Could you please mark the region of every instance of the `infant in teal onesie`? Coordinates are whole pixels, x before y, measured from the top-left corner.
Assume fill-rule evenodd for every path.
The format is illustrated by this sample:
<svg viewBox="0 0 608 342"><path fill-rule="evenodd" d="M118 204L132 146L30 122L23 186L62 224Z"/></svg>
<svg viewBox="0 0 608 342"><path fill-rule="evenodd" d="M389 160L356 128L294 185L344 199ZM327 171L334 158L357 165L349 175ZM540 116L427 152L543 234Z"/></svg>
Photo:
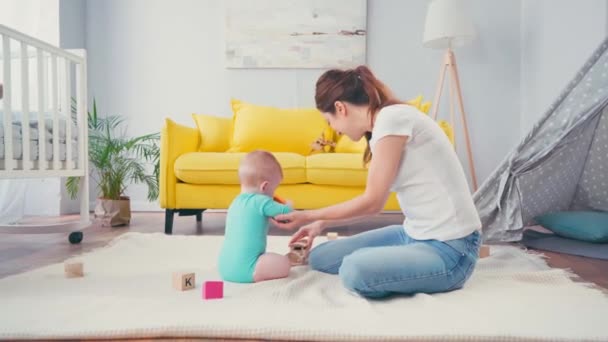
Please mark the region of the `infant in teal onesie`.
<svg viewBox="0 0 608 342"><path fill-rule="evenodd" d="M244 157L239 167L239 177L241 185L241 193L236 197L228 208L225 235L218 262L219 272L224 281L248 283L287 277L290 269L290 262L286 256L273 253L266 253L266 247L269 219L277 215L287 213L292 210L289 205L284 205L273 200L274 192L283 178L280 165L276 159L271 153L264 151L253 151Z"/></svg>

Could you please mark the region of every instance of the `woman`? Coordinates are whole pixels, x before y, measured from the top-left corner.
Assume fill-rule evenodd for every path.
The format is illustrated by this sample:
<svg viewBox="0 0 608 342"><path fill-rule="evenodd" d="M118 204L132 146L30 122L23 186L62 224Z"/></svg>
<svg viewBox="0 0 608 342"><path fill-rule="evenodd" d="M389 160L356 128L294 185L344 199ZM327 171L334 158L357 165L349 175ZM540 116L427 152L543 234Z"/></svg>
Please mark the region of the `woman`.
<svg viewBox="0 0 608 342"><path fill-rule="evenodd" d="M447 137L434 121L413 107L399 102L366 66L361 66L351 70L328 70L318 80L316 86L316 105L326 118L333 129L355 141L365 137L368 143L363 162L369 165L366 188L363 194L351 200L322 209L298 211L275 217L277 227L284 229L301 228L293 235L292 243L308 236L309 243L326 228L346 223L352 219L377 214L382 210L391 191L395 191L406 220L402 224L375 229L356 235L322 244L310 251L309 260L311 268L323 272L339 275L347 288L365 297L379 298L394 294L435 293L461 288L472 273L478 257L481 224L473 202L462 167Z"/></svg>

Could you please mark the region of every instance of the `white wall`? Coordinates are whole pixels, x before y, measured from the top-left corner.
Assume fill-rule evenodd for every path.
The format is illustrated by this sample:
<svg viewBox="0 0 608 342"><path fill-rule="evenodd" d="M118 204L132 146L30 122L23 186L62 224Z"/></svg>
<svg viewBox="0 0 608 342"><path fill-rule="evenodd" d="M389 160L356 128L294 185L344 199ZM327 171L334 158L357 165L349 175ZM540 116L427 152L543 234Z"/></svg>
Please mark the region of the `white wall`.
<svg viewBox="0 0 608 342"><path fill-rule="evenodd" d="M455 50L460 76L464 105L467 116L478 180L480 184L486 178L517 139L519 102L519 41L518 30L520 18L520 1L470 0L467 7L476 27L479 36L471 45ZM433 101L444 51L425 49L421 44L428 1L369 0L369 26L368 61L379 77L384 80L404 99L419 93ZM447 85L442 94L439 118L449 119ZM464 140L457 138L457 150L467 172L468 164ZM457 137L464 138L458 116L456 120Z"/></svg>
<svg viewBox="0 0 608 342"><path fill-rule="evenodd" d="M314 83L323 70L256 69L246 70L228 70L223 67L223 10L221 1L179 0L170 2L157 0L105 1L88 1L86 7L86 46L89 57L89 93L97 99L101 112L126 116L130 134L137 135L160 130L163 118L168 117L187 125L194 125L189 114L199 112L230 116L229 99L235 97L258 103L277 106L314 106ZM472 0L470 8L481 38L468 47L456 51L476 162L478 177L483 180L519 137L519 45L520 1ZM368 64L403 100L422 94L429 99L433 98L442 56L441 52L423 48L421 42L428 0L368 0ZM145 191L134 186L130 191L135 209L145 207ZM459 149L466 166L466 155Z"/></svg>
<svg viewBox="0 0 608 342"><path fill-rule="evenodd" d="M59 45L59 0L0 0L0 22L1 24L42 40L54 45Z"/></svg>
<svg viewBox="0 0 608 342"><path fill-rule="evenodd" d="M521 84L521 96L522 102L520 135L525 135L536 121L541 117L595 49L607 35L607 26L608 0L585 0L581 1L567 0L523 0L522 5L522 12L521 49L522 53Z"/></svg>
<svg viewBox="0 0 608 342"><path fill-rule="evenodd" d="M155 0L105 1L61 0L61 43L63 47L87 47L89 59L89 97L96 97L102 113L126 116L130 134L137 135L160 130L164 116L192 126L190 113L199 112L230 116L229 99L235 97L253 102L277 106L313 106L314 82L324 70L256 69L231 70L223 68L223 2L219 0ZM479 181L483 181L551 102L606 33L608 6L606 0L532 0L514 1L492 0L469 0L469 9L480 37L474 43L456 52ZM421 94L430 100L434 96L442 52L423 48L421 42L428 0L368 0L368 64L403 100ZM147 204L143 187L131 187L134 209L158 208L156 204ZM458 150L466 170L466 156L460 139ZM447 98L444 92L441 118L448 118L445 108Z"/></svg>

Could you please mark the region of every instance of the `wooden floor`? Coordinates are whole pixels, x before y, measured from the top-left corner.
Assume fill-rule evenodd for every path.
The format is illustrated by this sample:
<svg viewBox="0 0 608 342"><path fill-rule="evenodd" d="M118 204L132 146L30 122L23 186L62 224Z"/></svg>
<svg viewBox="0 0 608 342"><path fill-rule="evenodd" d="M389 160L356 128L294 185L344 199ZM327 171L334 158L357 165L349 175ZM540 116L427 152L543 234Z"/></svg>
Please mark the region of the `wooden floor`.
<svg viewBox="0 0 608 342"><path fill-rule="evenodd" d="M114 238L128 232L158 233L164 231L164 213L157 212L151 213L134 212L130 227L109 228L95 224L84 231L84 239L82 243L77 245L71 245L67 239L67 234L0 234L0 279L9 275L16 274L47 265L64 261L70 257L104 246ZM547 262L553 267L570 269L579 276L581 281L591 282L608 290L608 261L599 260L562 254L547 252L543 252L547 258ZM224 232L225 215L224 211L208 211L203 214L203 225L197 225L194 216L175 217L174 226L174 234L187 235L198 235L203 234L220 235ZM377 227L393 224L400 224L404 218L400 214L386 213L367 220L359 224L333 229L341 235L346 236ZM270 235L290 235L290 232L282 231L271 227ZM62 217L61 220L68 220L74 217ZM206 341L206 339L197 339L197 341Z"/></svg>

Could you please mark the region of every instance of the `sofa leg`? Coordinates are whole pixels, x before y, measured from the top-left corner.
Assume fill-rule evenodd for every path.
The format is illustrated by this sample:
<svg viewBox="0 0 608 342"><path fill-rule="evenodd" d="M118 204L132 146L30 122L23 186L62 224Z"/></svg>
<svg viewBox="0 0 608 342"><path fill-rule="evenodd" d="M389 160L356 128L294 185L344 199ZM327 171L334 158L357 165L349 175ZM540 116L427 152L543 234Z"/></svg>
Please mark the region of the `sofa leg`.
<svg viewBox="0 0 608 342"><path fill-rule="evenodd" d="M173 221L175 210L171 209L166 209L165 214L165 234L171 235L172 233Z"/></svg>
<svg viewBox="0 0 608 342"><path fill-rule="evenodd" d="M190 216L195 215L196 217L197 226L200 226L202 221L202 213L207 209L166 209L165 214L165 234L172 235L173 220L176 213L180 216Z"/></svg>

